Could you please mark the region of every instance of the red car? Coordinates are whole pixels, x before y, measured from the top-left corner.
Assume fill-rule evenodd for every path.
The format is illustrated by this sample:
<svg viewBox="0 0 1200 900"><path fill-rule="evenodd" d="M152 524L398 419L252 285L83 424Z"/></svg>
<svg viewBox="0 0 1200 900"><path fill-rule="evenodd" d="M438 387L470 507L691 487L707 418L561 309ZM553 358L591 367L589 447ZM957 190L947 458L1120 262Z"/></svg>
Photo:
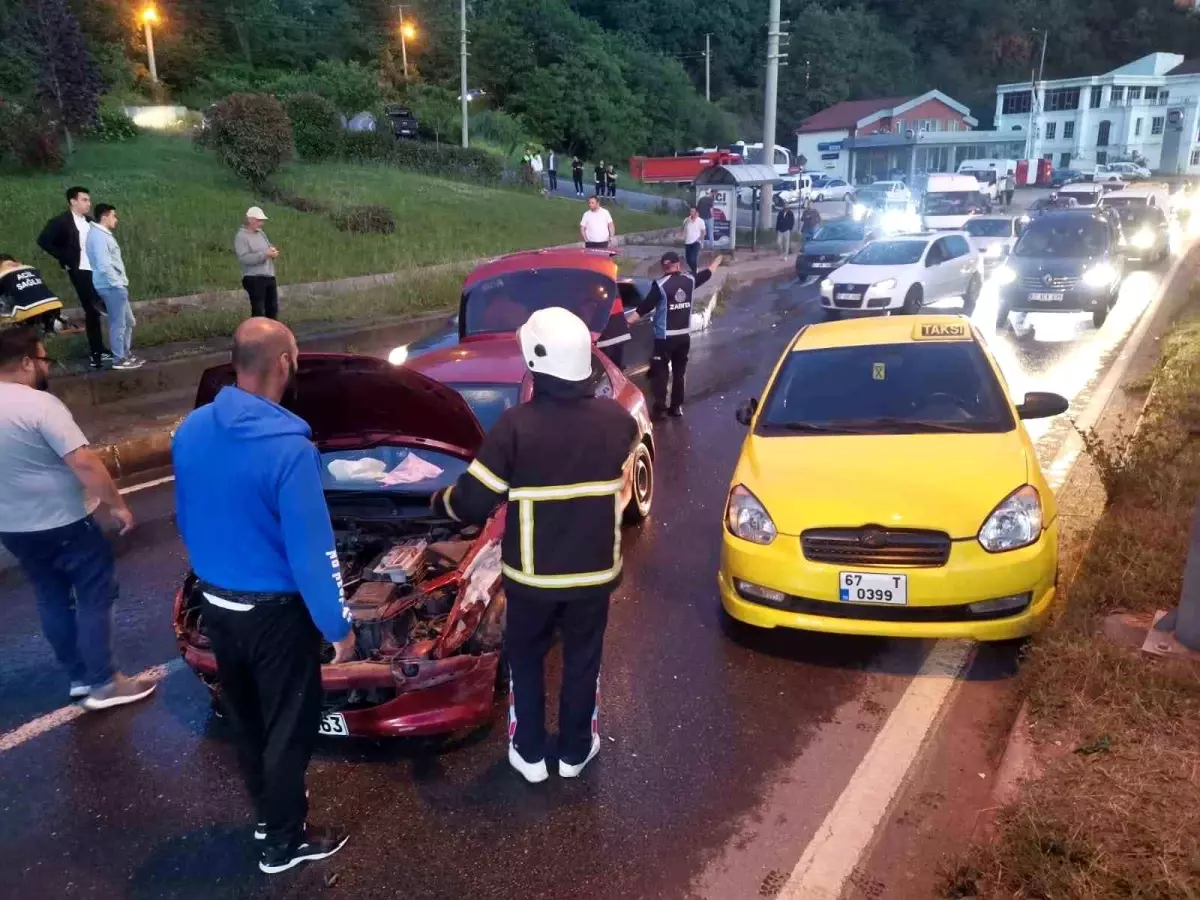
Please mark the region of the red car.
<svg viewBox="0 0 1200 900"><path fill-rule="evenodd" d="M499 542L504 526L503 505L481 529L434 517L428 508L431 493L454 482L477 452L485 429L506 406L529 398L531 387L515 337L499 336L431 354L416 361L424 372L374 358L335 354L301 354L293 411L309 423L324 467L325 488L359 651L356 661L332 665L332 646L323 646L324 713L320 728L323 735L380 737L433 735L481 726L491 719L498 685L505 602L500 579ZM653 442L645 402L640 391L598 353L598 392L611 392L640 423L643 439L631 468L627 519L637 521L648 515L653 492ZM176 597L172 619L182 657L219 699L220 687L215 660L203 630L202 609L194 575L189 571ZM396 578L380 574L389 551L400 542L423 541L416 562ZM233 370L227 365L208 370L201 379L196 404L210 403L221 387L233 383ZM393 474L414 461L423 480L384 484L378 472ZM451 387L430 375L458 377Z"/></svg>

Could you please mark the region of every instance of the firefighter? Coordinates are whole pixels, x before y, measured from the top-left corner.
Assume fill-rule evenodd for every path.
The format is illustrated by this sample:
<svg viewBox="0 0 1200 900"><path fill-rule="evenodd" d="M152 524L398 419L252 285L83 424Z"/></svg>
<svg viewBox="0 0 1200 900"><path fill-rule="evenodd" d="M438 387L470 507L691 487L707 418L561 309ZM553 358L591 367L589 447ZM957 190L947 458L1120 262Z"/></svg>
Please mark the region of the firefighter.
<svg viewBox="0 0 1200 900"><path fill-rule="evenodd" d="M720 256L708 267L694 274L682 272L678 253L669 250L660 258L664 276L654 282L646 297L629 320L632 325L653 311L654 342L648 375L653 399L653 411L656 416L667 414L673 417L682 417L685 394L685 376L690 346L691 316L694 290L708 281L723 261ZM671 385L669 406L667 397L668 379Z"/></svg>
<svg viewBox="0 0 1200 900"><path fill-rule="evenodd" d="M532 401L507 409L488 432L475 459L454 485L433 495L433 511L458 521L482 524L500 502L508 503L501 549L503 580L507 601L505 648L510 671L509 763L530 783L546 781L544 659L557 628L563 636L563 667L559 717L558 770L561 777L576 778L599 751L598 718L598 680L610 595L619 582L622 567L620 534L622 491L638 438L637 422L613 399L596 397L591 335L585 322L565 309L554 307L534 312L517 334L534 386Z"/></svg>

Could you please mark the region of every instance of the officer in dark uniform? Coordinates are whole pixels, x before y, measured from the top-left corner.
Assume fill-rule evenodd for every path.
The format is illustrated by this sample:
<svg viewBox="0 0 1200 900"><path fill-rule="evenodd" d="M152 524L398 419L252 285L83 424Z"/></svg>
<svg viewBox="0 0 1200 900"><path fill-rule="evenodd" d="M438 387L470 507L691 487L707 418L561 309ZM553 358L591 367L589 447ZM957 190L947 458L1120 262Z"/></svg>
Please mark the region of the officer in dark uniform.
<svg viewBox="0 0 1200 900"><path fill-rule="evenodd" d="M546 781L544 660L557 627L563 639L563 670L559 717L558 766L561 777L576 777L601 748L598 732L598 678L610 596L621 576L622 490L638 437L637 423L615 400L593 396L595 387L591 336L586 324L571 312L556 307L535 311L517 335L535 386L531 401L506 410L487 434L478 455L454 485L434 495L433 510L459 521L482 524L501 501L508 504L501 549L503 581L507 599L505 646L511 675L508 762L530 783Z"/></svg>
<svg viewBox="0 0 1200 900"><path fill-rule="evenodd" d="M659 417L665 412L673 417L682 417L685 392L685 376L690 346L690 330L694 290L708 281L722 262L720 256L708 267L694 274L682 272L679 253L669 251L660 258L665 275L655 282L629 321L632 325L653 311L654 346L648 374L653 400L653 413ZM671 383L669 408L667 397L668 379Z"/></svg>

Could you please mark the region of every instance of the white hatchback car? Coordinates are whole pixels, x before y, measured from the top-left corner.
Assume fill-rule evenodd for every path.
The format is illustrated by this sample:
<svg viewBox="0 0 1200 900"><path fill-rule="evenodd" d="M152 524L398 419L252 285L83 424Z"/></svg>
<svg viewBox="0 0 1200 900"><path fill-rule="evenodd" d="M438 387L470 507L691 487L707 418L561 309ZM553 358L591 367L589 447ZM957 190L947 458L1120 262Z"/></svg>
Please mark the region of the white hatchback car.
<svg viewBox="0 0 1200 900"><path fill-rule="evenodd" d="M860 312L897 310L906 314L917 314L922 307L949 298L962 297L964 314L972 315L982 287L984 275L981 257L972 250L966 234L940 232L899 235L877 240L862 248L841 267L820 283L821 305L827 318L839 318L842 311Z"/></svg>
<svg viewBox="0 0 1200 900"><path fill-rule="evenodd" d="M831 178L812 188L812 198L817 202L828 201L843 201L848 193L852 199L855 193L855 187L845 180L838 178Z"/></svg>

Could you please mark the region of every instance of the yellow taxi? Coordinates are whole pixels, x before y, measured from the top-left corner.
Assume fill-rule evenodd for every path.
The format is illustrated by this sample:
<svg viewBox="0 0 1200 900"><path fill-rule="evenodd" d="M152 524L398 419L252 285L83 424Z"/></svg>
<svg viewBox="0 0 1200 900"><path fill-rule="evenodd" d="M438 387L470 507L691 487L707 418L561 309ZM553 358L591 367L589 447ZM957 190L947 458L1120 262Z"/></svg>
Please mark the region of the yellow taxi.
<svg viewBox="0 0 1200 900"><path fill-rule="evenodd" d="M1054 393L1028 393L1018 405L1010 397L999 368L971 323L963 316L925 315L850 320L807 326L796 335L773 370L761 402L753 398L738 410L737 419L750 428L732 479L726 507L719 585L724 610L733 618L753 626L894 637L1002 640L1025 636L1040 627L1053 603L1058 569L1056 504L1022 421L1065 413L1068 401Z"/></svg>

